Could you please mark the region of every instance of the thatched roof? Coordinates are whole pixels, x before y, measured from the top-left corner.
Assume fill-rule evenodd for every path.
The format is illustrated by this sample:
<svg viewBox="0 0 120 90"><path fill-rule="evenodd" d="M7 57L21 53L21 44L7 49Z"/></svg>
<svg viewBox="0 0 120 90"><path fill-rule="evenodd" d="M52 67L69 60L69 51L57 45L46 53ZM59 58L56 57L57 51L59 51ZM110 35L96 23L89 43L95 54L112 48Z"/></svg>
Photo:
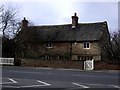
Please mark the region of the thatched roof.
<svg viewBox="0 0 120 90"><path fill-rule="evenodd" d="M21 33L23 32L25 33L30 37L32 38L33 34L36 39L37 37L37 40L42 41L92 41L99 40L101 36L101 32L105 30L108 30L107 22L105 20L105 22L89 23L79 23L76 28L73 28L72 29L71 24L63 25L58 25L42 26L28 26L25 30L21 30L20 34Z"/></svg>

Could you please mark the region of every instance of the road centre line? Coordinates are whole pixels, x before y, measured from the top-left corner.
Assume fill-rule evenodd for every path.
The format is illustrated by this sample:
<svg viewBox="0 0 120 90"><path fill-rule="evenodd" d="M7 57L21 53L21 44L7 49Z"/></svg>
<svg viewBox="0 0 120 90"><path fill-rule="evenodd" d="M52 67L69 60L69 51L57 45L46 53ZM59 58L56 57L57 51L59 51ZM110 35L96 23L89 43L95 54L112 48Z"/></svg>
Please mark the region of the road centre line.
<svg viewBox="0 0 120 90"><path fill-rule="evenodd" d="M16 83L18 82L14 80L11 78L7 78L14 83Z"/></svg>
<svg viewBox="0 0 120 90"><path fill-rule="evenodd" d="M71 83L74 85L79 86L83 88L90 88L87 86L76 83Z"/></svg>

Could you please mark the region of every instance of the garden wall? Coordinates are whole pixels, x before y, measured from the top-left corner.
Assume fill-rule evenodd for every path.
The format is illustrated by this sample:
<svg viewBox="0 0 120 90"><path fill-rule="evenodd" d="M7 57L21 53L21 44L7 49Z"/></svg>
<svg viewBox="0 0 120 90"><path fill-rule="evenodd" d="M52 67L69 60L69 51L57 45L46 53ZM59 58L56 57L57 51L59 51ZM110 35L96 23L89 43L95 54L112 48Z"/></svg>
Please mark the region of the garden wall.
<svg viewBox="0 0 120 90"><path fill-rule="evenodd" d="M21 66L34 67L42 67L57 68L65 68L74 69L78 69L83 70L84 68L83 69L84 65L84 61L67 61L57 60L59 61L51 60L43 60L33 59L35 60L31 59L22 59L21 62ZM94 70L120 70L119 63L115 63L102 61L95 61L94 64Z"/></svg>

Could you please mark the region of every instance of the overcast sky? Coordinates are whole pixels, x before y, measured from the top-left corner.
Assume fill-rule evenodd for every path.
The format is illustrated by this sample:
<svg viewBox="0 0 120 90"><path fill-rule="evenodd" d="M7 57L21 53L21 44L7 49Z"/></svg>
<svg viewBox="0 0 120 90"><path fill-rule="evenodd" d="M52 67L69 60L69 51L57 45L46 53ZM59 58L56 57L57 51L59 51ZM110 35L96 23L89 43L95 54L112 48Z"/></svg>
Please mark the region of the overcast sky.
<svg viewBox="0 0 120 90"><path fill-rule="evenodd" d="M78 18L79 16L79 23L86 23L91 22L89 23L100 22L107 21L108 23L109 29L113 31L117 29L118 29L118 2L119 0L100 0L25 0L12 0L8 2L8 0L1 0L2 3L3 1L6 6L10 5L14 7L19 8L20 12L19 16L21 20L25 17L29 20L36 24L37 25L49 25L67 24L71 24L71 17L76 11Z"/></svg>

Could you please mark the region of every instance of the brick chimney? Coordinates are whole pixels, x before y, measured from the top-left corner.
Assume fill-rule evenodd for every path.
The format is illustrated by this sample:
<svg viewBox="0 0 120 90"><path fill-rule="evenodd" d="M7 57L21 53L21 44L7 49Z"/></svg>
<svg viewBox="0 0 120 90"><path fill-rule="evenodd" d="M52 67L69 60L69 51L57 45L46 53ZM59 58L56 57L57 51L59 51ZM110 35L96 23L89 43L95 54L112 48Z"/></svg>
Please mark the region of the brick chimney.
<svg viewBox="0 0 120 90"><path fill-rule="evenodd" d="M28 27L28 22L24 16L24 20L22 20L22 27L21 25L22 29L23 29L27 27Z"/></svg>
<svg viewBox="0 0 120 90"><path fill-rule="evenodd" d="M71 17L72 19L72 28L76 28L76 27L78 24L78 19L79 19L76 13L73 14L75 15Z"/></svg>

